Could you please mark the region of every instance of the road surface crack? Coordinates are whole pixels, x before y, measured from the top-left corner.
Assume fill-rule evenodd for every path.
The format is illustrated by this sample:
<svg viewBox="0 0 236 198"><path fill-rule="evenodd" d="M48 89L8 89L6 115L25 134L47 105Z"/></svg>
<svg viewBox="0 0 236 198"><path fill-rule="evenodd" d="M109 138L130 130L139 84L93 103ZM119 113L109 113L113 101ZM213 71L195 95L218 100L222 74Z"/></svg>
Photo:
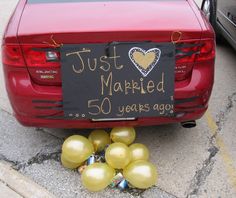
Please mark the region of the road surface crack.
<svg viewBox="0 0 236 198"><path fill-rule="evenodd" d="M204 161L202 166L201 169L197 170L194 176L194 177L191 182L189 189L190 192L188 193L186 197L188 198L194 196L198 194L200 188L204 183L206 179L210 174L213 168L213 166L215 162L214 158L219 151L219 149L215 146L213 146L208 149L209 154L208 158Z"/></svg>
<svg viewBox="0 0 236 198"><path fill-rule="evenodd" d="M23 169L30 166L34 164L41 164L45 161L49 160L53 160L58 162L60 161L60 157L61 151L55 151L57 152L47 153L42 153L40 152L38 153L33 157L26 162L21 163L17 164L16 169L18 170Z"/></svg>
<svg viewBox="0 0 236 198"><path fill-rule="evenodd" d="M46 132L48 131L43 128L35 128L35 130L40 132L45 133L57 139L64 140L64 139L52 134L53 133Z"/></svg>
<svg viewBox="0 0 236 198"><path fill-rule="evenodd" d="M217 129L215 132L215 134L210 138L210 142L209 142L211 146L209 150L209 154L208 158L204 161L201 169L197 170L192 181L190 185L189 192L186 197L196 196L198 193L200 188L204 183L206 179L210 174L213 168L215 162L214 158L219 151L219 149L216 145L215 147L215 141L218 134L222 129L226 122L231 111L235 104L236 100L236 92L235 92L229 96L228 97L228 101L226 106L224 110L220 112L217 116L217 122L216 120Z"/></svg>
<svg viewBox="0 0 236 198"><path fill-rule="evenodd" d="M0 154L0 160L2 160L11 164L12 164L13 167L19 166L17 165L21 162L17 161L11 160L7 158L7 157L2 154Z"/></svg>
<svg viewBox="0 0 236 198"><path fill-rule="evenodd" d="M219 111L221 112L217 115L217 119L216 123L218 127L218 131L217 132L221 131L224 125L228 118L228 116L235 104L233 103L236 103L236 93L235 91L232 95L228 96L228 102L225 109L223 111Z"/></svg>

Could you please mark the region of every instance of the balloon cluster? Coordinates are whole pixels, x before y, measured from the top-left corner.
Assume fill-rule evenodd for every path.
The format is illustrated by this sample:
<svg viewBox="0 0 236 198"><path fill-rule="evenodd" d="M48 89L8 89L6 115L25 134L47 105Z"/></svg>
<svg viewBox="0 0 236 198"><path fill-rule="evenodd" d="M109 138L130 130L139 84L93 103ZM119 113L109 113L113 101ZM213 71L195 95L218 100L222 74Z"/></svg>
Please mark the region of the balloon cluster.
<svg viewBox="0 0 236 198"><path fill-rule="evenodd" d="M130 127L118 127L111 130L110 136L105 130L96 130L92 131L88 138L78 135L74 135L67 138L63 144L62 149L61 161L63 166L70 169L74 169L79 168L79 172L81 173L82 184L90 191L99 191L104 189L108 186L113 187L117 187L124 189L129 187L143 189L149 188L155 184L157 180L157 171L155 166L149 162L149 151L145 145L138 143L131 144L134 142L136 135L135 129Z"/></svg>

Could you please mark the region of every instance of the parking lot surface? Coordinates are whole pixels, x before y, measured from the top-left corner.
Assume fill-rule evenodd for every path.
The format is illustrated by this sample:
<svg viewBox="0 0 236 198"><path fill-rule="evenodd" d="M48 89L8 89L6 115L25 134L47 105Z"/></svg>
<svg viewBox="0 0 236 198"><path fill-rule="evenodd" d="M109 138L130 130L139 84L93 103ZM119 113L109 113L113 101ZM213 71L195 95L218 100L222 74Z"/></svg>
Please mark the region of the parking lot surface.
<svg viewBox="0 0 236 198"><path fill-rule="evenodd" d="M4 88L2 73L2 67L0 72L0 159L12 163L13 167L39 184L47 189L58 197L110 197L114 198L119 197L145 197L149 198L160 197L164 198L181 197L219 197L223 198L236 197L236 105L236 54L226 41L217 45L216 71L215 74L215 84L208 111L202 119L197 121L197 127L192 129L185 129L177 124L161 126L136 128L137 132L137 137L136 141L147 145L151 153L151 161L156 165L159 175L157 184L153 187L145 191L135 190L128 190L123 192L109 188L102 192L96 193L91 193L86 190L82 186L79 174L75 171L71 171L62 167L59 159L61 150L61 146L65 138L73 134L80 134L88 136L90 130L80 130L76 129L72 130L28 128L19 125L11 113L11 109ZM2 35L6 22L17 1L15 0L9 0L7 1L0 1L0 34Z"/></svg>

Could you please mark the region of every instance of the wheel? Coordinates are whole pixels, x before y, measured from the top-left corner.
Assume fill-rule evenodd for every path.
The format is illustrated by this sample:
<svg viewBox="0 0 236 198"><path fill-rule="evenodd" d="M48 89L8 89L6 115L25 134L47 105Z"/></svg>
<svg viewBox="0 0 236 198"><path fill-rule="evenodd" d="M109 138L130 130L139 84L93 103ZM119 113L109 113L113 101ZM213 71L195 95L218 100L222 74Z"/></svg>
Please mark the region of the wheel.
<svg viewBox="0 0 236 198"><path fill-rule="evenodd" d="M205 15L206 17L209 21L214 29L216 34L217 40L220 40L221 36L220 38L219 32L217 26L217 18L216 14L217 10L217 0L203 0L202 4L201 9Z"/></svg>

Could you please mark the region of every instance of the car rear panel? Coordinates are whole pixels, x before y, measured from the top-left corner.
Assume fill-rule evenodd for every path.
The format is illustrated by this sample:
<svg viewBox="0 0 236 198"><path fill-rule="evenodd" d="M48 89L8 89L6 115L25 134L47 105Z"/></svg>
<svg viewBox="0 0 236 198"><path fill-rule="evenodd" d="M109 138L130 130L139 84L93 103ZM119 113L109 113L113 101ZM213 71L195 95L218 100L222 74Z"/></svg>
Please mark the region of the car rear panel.
<svg viewBox="0 0 236 198"><path fill-rule="evenodd" d="M139 118L133 121L105 122L93 122L89 120L64 120L63 113L63 104L61 82L60 64L45 67L41 65L35 66L30 65L27 60L27 51L29 48L38 49L52 48L57 52L61 44L104 43L116 41L134 41L171 42L173 32L181 32L181 43L193 44L202 42L202 38L213 39L215 35L210 28L196 17L196 9L185 0L162 1L93 1L83 2L75 1L49 0L46 4L44 0L29 0L24 9L18 29L17 37L22 51L27 69L23 67L16 67L9 65L4 65L6 84L9 96L11 102L17 118L23 124L29 126L37 126L67 128L109 127L121 125L151 125L194 120L200 118L206 110L214 79L214 58L199 62L192 62L188 68L182 68L182 65L175 71L184 73L184 78L177 79L175 83L175 117ZM53 73L54 77L53 82L43 77Z"/></svg>

